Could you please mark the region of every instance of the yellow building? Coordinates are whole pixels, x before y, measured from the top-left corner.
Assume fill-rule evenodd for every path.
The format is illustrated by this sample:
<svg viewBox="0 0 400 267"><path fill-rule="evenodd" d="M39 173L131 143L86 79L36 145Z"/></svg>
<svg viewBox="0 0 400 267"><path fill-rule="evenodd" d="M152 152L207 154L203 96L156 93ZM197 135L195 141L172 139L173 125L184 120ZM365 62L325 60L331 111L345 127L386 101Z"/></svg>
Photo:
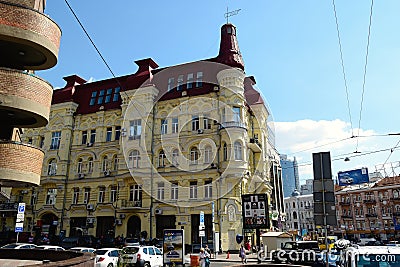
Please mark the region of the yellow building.
<svg viewBox="0 0 400 267"><path fill-rule="evenodd" d="M53 236L60 233L70 236L84 233L96 236L139 236L146 231L146 238L162 238L163 229L185 229L185 244L199 244L200 212L204 212L205 236L202 243L216 244L224 251L238 248L235 239L236 234L242 234L242 218L241 195L249 193L264 193L268 195L270 207L280 214L284 214L278 155L269 137L268 110L255 86L255 77L245 77L244 66L236 38L236 28L229 23L221 27L221 39L219 55L213 58L159 69L157 64L151 59L137 60L138 70L135 74L89 83L75 75L63 78L67 81L65 88L54 91L49 123L45 128L24 131L23 140L32 140L32 146L41 147L45 152L40 188L14 188L13 195L32 205L32 212L27 212L27 230L46 232Z"/></svg>

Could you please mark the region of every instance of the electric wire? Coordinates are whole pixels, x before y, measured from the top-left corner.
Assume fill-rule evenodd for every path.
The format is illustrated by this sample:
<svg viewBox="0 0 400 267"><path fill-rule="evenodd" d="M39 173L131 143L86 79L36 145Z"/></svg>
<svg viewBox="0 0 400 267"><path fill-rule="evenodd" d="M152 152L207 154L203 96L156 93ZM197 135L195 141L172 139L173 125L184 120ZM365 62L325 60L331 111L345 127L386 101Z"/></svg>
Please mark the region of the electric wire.
<svg viewBox="0 0 400 267"><path fill-rule="evenodd" d="M374 0L371 0L370 13L369 20L368 33L366 51L365 62L364 67L363 82L362 89L362 93L361 100L359 117L358 130L358 135L360 130L361 125L362 115L363 106L365 91L366 76L367 72L368 59L369 51L370 39L372 22L373 8ZM357 140L356 150L357 152L359 141L358 143L358 138Z"/></svg>
<svg viewBox="0 0 400 267"><path fill-rule="evenodd" d="M340 55L342 70L343 77L346 94L348 111L349 119L350 120L351 132L352 136L354 135L353 130L352 118L350 109L350 105L348 87L347 82L345 69L343 57L342 47L340 35L339 27L336 9L335 0L332 0L333 7L336 25L337 34L339 46Z"/></svg>

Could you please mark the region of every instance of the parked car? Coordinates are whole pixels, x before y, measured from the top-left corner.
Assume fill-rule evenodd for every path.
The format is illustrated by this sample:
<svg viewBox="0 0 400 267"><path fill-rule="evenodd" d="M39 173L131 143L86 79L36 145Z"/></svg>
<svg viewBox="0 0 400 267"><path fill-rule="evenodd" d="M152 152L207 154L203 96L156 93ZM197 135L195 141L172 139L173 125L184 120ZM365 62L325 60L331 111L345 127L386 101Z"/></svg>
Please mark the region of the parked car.
<svg viewBox="0 0 400 267"><path fill-rule="evenodd" d="M115 238L113 237L104 237L98 240L99 248L115 247L116 246L115 242Z"/></svg>
<svg viewBox="0 0 400 267"><path fill-rule="evenodd" d="M34 249L52 250L59 251L66 250L63 247L51 245L38 245L40 246L36 246Z"/></svg>
<svg viewBox="0 0 400 267"><path fill-rule="evenodd" d="M62 240L60 245L65 248L68 249L72 247L76 247L79 246L96 248L97 246L97 239L93 236L87 235L85 236L81 236L69 237L65 238Z"/></svg>
<svg viewBox="0 0 400 267"><path fill-rule="evenodd" d="M95 267L106 267L117 266L117 265L119 254L120 249L114 248L100 248L102 249L97 249L95 253L96 255L95 263Z"/></svg>
<svg viewBox="0 0 400 267"><path fill-rule="evenodd" d="M78 252L84 252L95 253L96 249L92 248L84 247L73 247L68 250Z"/></svg>
<svg viewBox="0 0 400 267"><path fill-rule="evenodd" d="M137 246L141 245L139 243L139 239L137 238L125 238L124 245L125 246Z"/></svg>
<svg viewBox="0 0 400 267"><path fill-rule="evenodd" d="M28 243L10 243L12 244L8 244L1 247L1 248L14 249L31 249L36 247L36 245Z"/></svg>
<svg viewBox="0 0 400 267"><path fill-rule="evenodd" d="M153 246L127 246L121 250L120 255L118 260L118 264L123 266L130 265L150 267L163 266L163 256L161 251L157 247Z"/></svg>

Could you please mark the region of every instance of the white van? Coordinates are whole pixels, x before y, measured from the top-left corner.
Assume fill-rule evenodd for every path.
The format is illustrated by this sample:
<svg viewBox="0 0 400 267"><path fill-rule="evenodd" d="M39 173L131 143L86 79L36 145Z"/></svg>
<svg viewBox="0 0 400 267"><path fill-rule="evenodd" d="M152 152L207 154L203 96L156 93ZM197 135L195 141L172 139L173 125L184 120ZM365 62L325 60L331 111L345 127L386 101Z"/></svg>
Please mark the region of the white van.
<svg viewBox="0 0 400 267"><path fill-rule="evenodd" d="M374 238L360 238L360 240L357 244L361 246L365 246L368 242L373 241L373 242L378 241Z"/></svg>

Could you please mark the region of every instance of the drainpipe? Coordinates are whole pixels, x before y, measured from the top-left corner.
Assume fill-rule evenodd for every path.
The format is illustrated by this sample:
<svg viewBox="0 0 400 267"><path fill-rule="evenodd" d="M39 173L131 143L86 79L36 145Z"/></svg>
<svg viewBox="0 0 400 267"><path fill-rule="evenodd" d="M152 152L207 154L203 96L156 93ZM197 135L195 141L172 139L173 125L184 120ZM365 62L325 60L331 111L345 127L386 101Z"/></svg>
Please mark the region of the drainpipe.
<svg viewBox="0 0 400 267"><path fill-rule="evenodd" d="M60 229L60 231L63 230L64 224L64 219L66 206L67 188L68 183L69 179L70 170L71 160L71 152L73 140L73 135L75 123L75 114L73 114L72 117L73 118L71 128L71 133L69 142L67 162L66 175L65 179L64 180L64 189L63 202L61 214Z"/></svg>

